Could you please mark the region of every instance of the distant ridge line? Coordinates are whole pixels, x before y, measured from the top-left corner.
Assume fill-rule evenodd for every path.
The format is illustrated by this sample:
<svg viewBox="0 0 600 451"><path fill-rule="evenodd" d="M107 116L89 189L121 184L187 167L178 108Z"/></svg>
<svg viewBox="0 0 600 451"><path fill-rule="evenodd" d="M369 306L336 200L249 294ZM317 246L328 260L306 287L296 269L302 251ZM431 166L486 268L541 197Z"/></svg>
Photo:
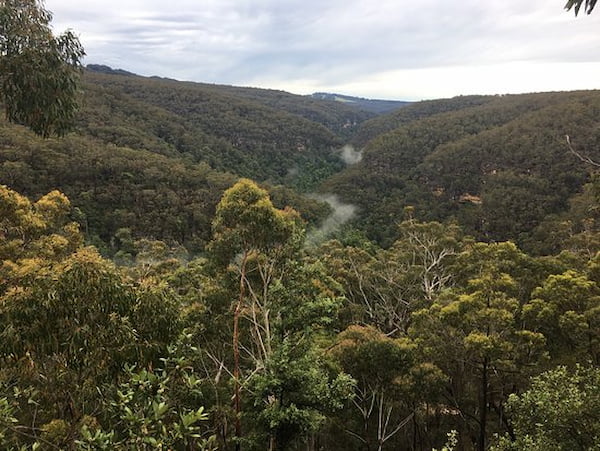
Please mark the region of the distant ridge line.
<svg viewBox="0 0 600 451"><path fill-rule="evenodd" d="M413 102L404 101L376 99L372 99L357 97L334 93L320 92L316 92L310 96L316 99L327 100L340 102L352 106L368 111L379 114L386 113L393 111L408 105Z"/></svg>

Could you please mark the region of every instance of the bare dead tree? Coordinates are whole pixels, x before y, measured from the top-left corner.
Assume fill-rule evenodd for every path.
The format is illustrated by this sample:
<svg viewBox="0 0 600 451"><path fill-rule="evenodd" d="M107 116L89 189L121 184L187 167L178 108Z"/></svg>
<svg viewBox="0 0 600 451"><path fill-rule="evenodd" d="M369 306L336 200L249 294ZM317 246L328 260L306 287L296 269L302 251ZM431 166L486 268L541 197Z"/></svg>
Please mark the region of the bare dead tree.
<svg viewBox="0 0 600 451"><path fill-rule="evenodd" d="M600 167L600 163L597 162L593 160L589 157L582 154L574 149L571 142L569 135L565 135L568 148L570 152L574 155L580 160L595 167Z"/></svg>

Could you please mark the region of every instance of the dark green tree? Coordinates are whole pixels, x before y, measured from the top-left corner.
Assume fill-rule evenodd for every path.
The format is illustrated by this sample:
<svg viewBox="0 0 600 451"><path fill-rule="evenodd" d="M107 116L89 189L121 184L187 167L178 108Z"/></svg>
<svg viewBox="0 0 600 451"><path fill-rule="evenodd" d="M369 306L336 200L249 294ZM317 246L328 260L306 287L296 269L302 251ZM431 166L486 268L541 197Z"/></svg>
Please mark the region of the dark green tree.
<svg viewBox="0 0 600 451"><path fill-rule="evenodd" d="M511 451L528 449L532 451L591 450L599 450L600 436L600 370L596 367L588 367L577 365L572 371L562 365L533 378L531 388L520 395L510 395L508 405L515 431L515 441L505 437L492 449L496 451Z"/></svg>
<svg viewBox="0 0 600 451"><path fill-rule="evenodd" d="M70 30L58 36L53 35L50 25L52 15L39 0L1 0L0 5L0 99L4 104L7 118L12 122L27 126L40 136L47 137L54 134L63 135L70 128L78 107L77 98L81 61L85 53L78 39Z"/></svg>
<svg viewBox="0 0 600 451"><path fill-rule="evenodd" d="M262 322L260 326L271 330L270 350L264 357L264 368L259 370L249 379L249 389L254 405L248 416L258 418L258 432L268 435L268 451L292 450L300 442L318 431L325 421L326 415L343 407L345 400L351 398L354 383L349 375L340 372L331 375L316 344L324 339L323 335L326 327L330 326L341 300L330 286L331 282L317 266L298 266L289 269L285 278L278 279L270 289L271 293L268 308L273 318ZM269 336L263 333L265 339Z"/></svg>
<svg viewBox="0 0 600 451"><path fill-rule="evenodd" d="M235 299L232 306L233 321L232 344L236 449L251 441L266 442L270 451L288 450L318 430L325 420L325 413L341 408L352 391L352 379L344 374L331 375L320 356L319 342L335 318L342 301L338 285L327 276L319 264L301 264L299 251L304 235L300 216L291 208L280 210L274 207L267 192L248 179L242 179L224 193L213 223L214 239L210 245L213 264L221 267L220 275L225 278L229 274L231 294ZM242 402L242 393L245 400L252 400L252 407ZM242 437L242 419L248 432Z"/></svg>

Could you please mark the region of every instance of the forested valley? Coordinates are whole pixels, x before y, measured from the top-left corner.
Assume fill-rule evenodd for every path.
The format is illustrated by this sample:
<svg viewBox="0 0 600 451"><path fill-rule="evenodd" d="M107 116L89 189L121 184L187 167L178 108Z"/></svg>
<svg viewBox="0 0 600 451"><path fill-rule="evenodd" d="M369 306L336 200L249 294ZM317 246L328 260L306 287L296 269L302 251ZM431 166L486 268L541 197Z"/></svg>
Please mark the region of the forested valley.
<svg viewBox="0 0 600 451"><path fill-rule="evenodd" d="M61 137L41 137L25 127L0 119L0 448L10 450L477 450L599 450L600 446L600 183L596 174L600 160L600 91L585 91L496 96L467 96L412 103L382 114L325 98L294 95L281 91L193 83L127 74L96 65L83 72L81 107L72 130ZM331 222L340 209L344 219Z"/></svg>

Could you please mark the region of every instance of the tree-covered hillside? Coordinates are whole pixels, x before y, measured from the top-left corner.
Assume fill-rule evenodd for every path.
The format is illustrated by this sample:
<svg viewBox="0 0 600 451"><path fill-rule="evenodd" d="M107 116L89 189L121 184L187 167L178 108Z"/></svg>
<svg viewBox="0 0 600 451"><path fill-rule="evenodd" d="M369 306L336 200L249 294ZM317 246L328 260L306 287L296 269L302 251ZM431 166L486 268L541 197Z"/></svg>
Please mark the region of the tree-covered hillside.
<svg viewBox="0 0 600 451"><path fill-rule="evenodd" d="M483 240L514 240L533 252L544 253L558 251L566 237L582 232L591 223L583 187L589 180L590 167L569 153L564 135L570 135L575 147L591 157L595 157L595 116L599 101L597 92L548 93L504 96L472 96L415 103L376 118L343 104L275 91L180 82L122 74L85 72L82 107L75 129L64 141L41 141L20 128L3 122L4 139L0 180L27 195L37 196L54 188L62 189L81 210L91 231L107 244L119 228L185 244L199 250L208 237L211 213L226 184L240 176L305 192L317 190L338 195L341 200L358 206L358 220L352 225L385 246L395 239L395 224L405 218L405 207L414 207L414 217L426 220L458 220L466 231ZM328 210L287 191L283 198L297 197L294 205L307 211L307 219L315 224ZM348 142L364 146L360 163L346 167L338 150ZM20 149L33 147L39 150L24 152Z"/></svg>
<svg viewBox="0 0 600 451"><path fill-rule="evenodd" d="M492 100L493 96L461 96L448 99L444 99L416 102L409 105L405 108L399 109L391 113L368 120L359 127L352 140L353 144L357 146L362 146L379 135L383 134L410 122L445 112L461 110L461 109L484 104Z"/></svg>
<svg viewBox="0 0 600 451"><path fill-rule="evenodd" d="M324 204L300 196L292 189L306 191L344 166L337 152L344 142L343 135L371 115L338 104L280 92L159 80L132 75L85 72L82 105L74 130L64 139L43 140L21 127L1 121L2 141L0 148L0 182L34 198L53 189L61 189L78 208L79 219L88 231L88 239L94 239L102 247L119 245L115 235L119 229L129 229L135 237L146 236L182 244L195 252L201 250L210 233L210 223L215 206L223 191L236 177L247 176L271 184L274 201L279 205L295 205L309 223L316 224L329 210Z"/></svg>
<svg viewBox="0 0 600 451"><path fill-rule="evenodd" d="M456 219L472 234L484 240L515 240L532 251L542 253L558 249L556 241L542 236L540 228L556 227L551 222L568 210L572 198L582 192L584 184L590 181L591 168L569 152L565 135L569 135L577 149L598 160L596 119L600 105L600 93L591 92L550 93L476 98L478 105L457 106L466 98L440 102L440 109L455 105L451 111L426 115L423 109L435 110L436 102L406 107L393 115L364 123L364 131L375 125L385 127L395 121L401 125L370 140L364 149L362 161L327 180L323 188L358 206L360 210L359 227L367 231L368 235L382 243L388 243L395 237L395 224L404 218L406 207L414 207L414 217L431 220Z"/></svg>
<svg viewBox="0 0 600 451"><path fill-rule="evenodd" d="M340 169L339 160L334 153L359 124L374 115L329 101L320 101L279 91L190 83L134 76L110 75L88 72L85 78L91 104L83 118L92 133L101 134L103 128L115 129L135 135L122 138L135 141L135 136L140 133L136 124L151 121L146 128L151 138L166 142L182 152L190 154L198 160L206 161L214 167L261 180L295 182L300 188ZM107 120L113 110L117 115L125 115L124 122ZM103 109L107 114L95 118ZM176 123L175 129L169 126L172 121Z"/></svg>
<svg viewBox="0 0 600 451"><path fill-rule="evenodd" d="M73 134L63 139L42 140L23 128L0 121L0 179L4 184L35 197L54 189L59 189L67 194L77 208L78 219L88 232L88 238L99 237L101 247L110 244L119 229L129 228L136 237L145 236L181 244L195 251L201 250L210 233L210 225L215 206L223 191L237 178L234 174L216 171L203 162L197 163L183 156L163 155L152 151L106 144L90 137ZM274 201L282 205L295 205L309 222L315 223L327 213L328 207L315 201L304 198L291 189L281 186L273 188Z"/></svg>

